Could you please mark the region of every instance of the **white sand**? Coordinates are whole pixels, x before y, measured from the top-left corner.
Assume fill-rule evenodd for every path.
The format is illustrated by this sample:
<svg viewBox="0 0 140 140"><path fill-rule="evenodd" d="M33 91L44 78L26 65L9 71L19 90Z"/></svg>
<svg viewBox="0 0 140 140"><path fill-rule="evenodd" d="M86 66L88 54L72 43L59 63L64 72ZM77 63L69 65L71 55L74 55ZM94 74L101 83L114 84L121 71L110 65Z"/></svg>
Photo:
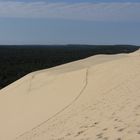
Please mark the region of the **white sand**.
<svg viewBox="0 0 140 140"><path fill-rule="evenodd" d="M0 140L94 140L98 139L105 140L140 140L140 50L131 54L109 55L101 55L90 57L89 58L74 62L46 70L39 71L29 74L16 82L1 90L0 91Z"/></svg>

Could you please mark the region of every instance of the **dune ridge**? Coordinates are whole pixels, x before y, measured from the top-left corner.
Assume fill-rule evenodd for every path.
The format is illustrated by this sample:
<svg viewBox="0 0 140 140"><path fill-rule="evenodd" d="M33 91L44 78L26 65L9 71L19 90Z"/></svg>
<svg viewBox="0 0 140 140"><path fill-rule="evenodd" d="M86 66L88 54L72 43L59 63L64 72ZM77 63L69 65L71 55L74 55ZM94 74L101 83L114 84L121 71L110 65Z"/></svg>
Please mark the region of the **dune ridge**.
<svg viewBox="0 0 140 140"><path fill-rule="evenodd" d="M1 117L0 121L1 125L1 132L0 139L7 140L74 140L86 140L101 139L106 140L113 139L119 140L123 139L128 140L140 139L140 126L137 124L140 124L139 104L140 98L139 92L140 68L140 51L129 54L111 55L99 55L53 68L32 73L26 76L5 88L0 91L0 103Z"/></svg>

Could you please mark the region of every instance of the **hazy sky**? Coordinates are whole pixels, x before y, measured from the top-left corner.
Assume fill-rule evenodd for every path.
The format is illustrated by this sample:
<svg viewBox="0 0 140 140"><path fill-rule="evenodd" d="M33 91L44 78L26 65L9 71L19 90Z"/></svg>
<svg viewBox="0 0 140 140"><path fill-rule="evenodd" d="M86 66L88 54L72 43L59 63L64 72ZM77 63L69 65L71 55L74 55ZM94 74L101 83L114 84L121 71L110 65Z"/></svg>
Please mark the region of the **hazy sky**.
<svg viewBox="0 0 140 140"><path fill-rule="evenodd" d="M140 0L41 0L0 0L0 44L82 44L80 43L89 44L133 44L140 45Z"/></svg>

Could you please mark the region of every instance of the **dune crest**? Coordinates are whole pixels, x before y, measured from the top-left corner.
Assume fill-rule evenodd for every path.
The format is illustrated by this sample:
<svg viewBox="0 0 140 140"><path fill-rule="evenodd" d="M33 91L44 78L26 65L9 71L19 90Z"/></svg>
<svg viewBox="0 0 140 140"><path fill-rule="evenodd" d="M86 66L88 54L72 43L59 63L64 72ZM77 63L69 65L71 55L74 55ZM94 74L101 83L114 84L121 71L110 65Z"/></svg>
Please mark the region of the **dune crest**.
<svg viewBox="0 0 140 140"><path fill-rule="evenodd" d="M95 56L49 69L31 73L0 91L0 109L1 113L0 122L0 131L1 129L0 139L5 140L91 140L95 139L110 140L136 140L140 139L140 72L140 51L129 54L109 55L99 55Z"/></svg>
<svg viewBox="0 0 140 140"><path fill-rule="evenodd" d="M140 56L140 49L138 49L138 50L134 52L129 54L129 56Z"/></svg>

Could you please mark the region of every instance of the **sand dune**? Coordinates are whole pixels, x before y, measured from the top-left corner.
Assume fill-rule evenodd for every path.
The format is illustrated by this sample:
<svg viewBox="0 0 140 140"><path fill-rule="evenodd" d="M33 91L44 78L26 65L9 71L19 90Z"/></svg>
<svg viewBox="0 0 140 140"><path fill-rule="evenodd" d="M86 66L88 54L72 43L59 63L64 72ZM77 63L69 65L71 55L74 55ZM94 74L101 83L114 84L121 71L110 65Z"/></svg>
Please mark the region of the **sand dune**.
<svg viewBox="0 0 140 140"><path fill-rule="evenodd" d="M105 140L140 140L140 51L129 54L109 55L99 55L95 56L49 69L31 73L5 88L0 91L0 140L94 140L98 139Z"/></svg>

